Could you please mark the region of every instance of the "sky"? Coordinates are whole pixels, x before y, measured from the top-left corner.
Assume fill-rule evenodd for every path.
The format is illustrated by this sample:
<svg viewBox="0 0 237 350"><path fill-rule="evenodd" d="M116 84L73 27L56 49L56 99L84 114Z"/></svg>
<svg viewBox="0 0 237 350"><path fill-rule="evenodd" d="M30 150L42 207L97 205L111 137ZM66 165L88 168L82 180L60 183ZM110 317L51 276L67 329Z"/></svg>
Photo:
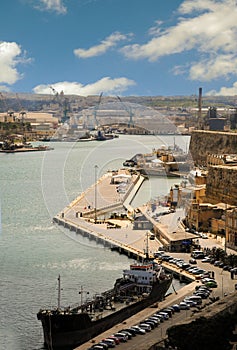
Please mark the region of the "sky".
<svg viewBox="0 0 237 350"><path fill-rule="evenodd" d="M149 96L186 96L197 95L200 86L203 90L203 95L237 95L237 0L84 0L7 0L0 3L0 92L51 94L55 91L84 96L92 95Z"/></svg>

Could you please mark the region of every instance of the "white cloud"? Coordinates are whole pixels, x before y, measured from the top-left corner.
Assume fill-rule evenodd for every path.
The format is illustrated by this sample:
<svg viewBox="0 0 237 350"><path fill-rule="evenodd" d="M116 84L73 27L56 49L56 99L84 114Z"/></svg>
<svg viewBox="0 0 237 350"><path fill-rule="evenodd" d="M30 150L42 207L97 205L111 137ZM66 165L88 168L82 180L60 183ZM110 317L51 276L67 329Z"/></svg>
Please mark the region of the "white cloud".
<svg viewBox="0 0 237 350"><path fill-rule="evenodd" d="M221 76L235 73L237 68L237 63L236 59L237 55L237 10L236 1L232 0L194 0L186 0L179 6L178 13L183 17L179 17L175 26L163 29L161 22L157 22L157 29L152 28L153 37L146 43L142 45L138 44L128 45L122 48L121 51L127 58L134 59L147 59L150 61L156 61L160 58L167 55L183 53L192 50L196 53L196 62L191 62L185 64L185 71L189 70L189 79L210 80ZM231 56L233 61L230 65L229 61ZM221 55L219 59L213 57ZM219 67L224 69L217 69Z"/></svg>
<svg viewBox="0 0 237 350"><path fill-rule="evenodd" d="M194 80L210 81L221 76L222 77L227 77L232 74L237 74L237 56L233 54L220 55L203 60L201 60L195 64L194 63L190 69L190 79Z"/></svg>
<svg viewBox="0 0 237 350"><path fill-rule="evenodd" d="M237 95L237 82L233 83L232 87L222 87L219 91L213 90L208 91L205 95L210 96L230 96Z"/></svg>
<svg viewBox="0 0 237 350"><path fill-rule="evenodd" d="M125 35L118 32L114 32L109 36L102 41L99 45L93 46L92 47L88 49L84 49L80 48L74 50L74 53L77 57L82 58L88 58L101 55L103 54L111 48L117 45L118 42L124 40L129 40L131 36L131 34L129 34Z"/></svg>
<svg viewBox="0 0 237 350"><path fill-rule="evenodd" d="M9 84L9 85L13 84L20 79L21 79L21 75L18 71L16 67L22 60L20 56L22 53L21 47L16 43L14 42L0 42L0 83Z"/></svg>
<svg viewBox="0 0 237 350"><path fill-rule="evenodd" d="M0 92L10 92L10 91L9 87L2 85L0 85Z"/></svg>
<svg viewBox="0 0 237 350"><path fill-rule="evenodd" d="M39 4L35 6L38 10L44 11L48 11L55 12L59 14L65 14L67 13L67 9L64 5L62 0L39 0Z"/></svg>
<svg viewBox="0 0 237 350"><path fill-rule="evenodd" d="M51 85L59 94L62 90L65 95L79 95L84 96L100 94L102 91L104 95L109 94L119 94L126 90L130 86L135 85L135 82L124 77L112 79L108 77L105 77L91 84L84 85L80 83L76 82L60 82L48 85L38 85L33 89L34 93L39 94L51 94L52 92Z"/></svg>

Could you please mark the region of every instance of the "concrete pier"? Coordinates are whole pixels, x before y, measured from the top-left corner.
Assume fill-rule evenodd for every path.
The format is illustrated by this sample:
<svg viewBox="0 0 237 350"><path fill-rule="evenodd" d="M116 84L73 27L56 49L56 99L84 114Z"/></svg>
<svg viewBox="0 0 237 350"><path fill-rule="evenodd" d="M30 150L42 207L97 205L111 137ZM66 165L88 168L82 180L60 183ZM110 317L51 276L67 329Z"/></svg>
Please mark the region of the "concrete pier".
<svg viewBox="0 0 237 350"><path fill-rule="evenodd" d="M113 173L107 173L100 178L97 183L90 187L77 198L67 207L61 212L53 218L54 222L78 233L93 239L104 244L112 249L119 251L137 259L141 259L145 257L146 239L146 230L134 230L133 225L131 220L122 218L123 213L128 217L133 215L133 210L131 202L145 179L141 174L134 174L130 175L122 172L115 175L117 177L113 178ZM156 240L149 242L150 252L156 252L160 245ZM115 216L113 219L113 213L121 212L121 217L117 220ZM95 197L96 195L97 208L94 207ZM117 189L122 188L122 193Z"/></svg>

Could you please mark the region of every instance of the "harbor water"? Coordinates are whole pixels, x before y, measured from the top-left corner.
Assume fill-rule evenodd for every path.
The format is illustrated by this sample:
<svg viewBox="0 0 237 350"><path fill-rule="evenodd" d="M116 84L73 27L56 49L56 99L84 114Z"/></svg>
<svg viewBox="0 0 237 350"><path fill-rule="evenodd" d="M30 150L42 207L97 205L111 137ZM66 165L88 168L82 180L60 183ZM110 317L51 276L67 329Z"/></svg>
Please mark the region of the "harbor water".
<svg viewBox="0 0 237 350"><path fill-rule="evenodd" d="M0 154L0 198L1 202L0 249L1 276L0 281L0 349L7 350L34 350L43 349L43 336L41 324L35 316L41 307L52 307L57 305L57 277L61 274L61 304L66 306L74 304L112 287L116 278L120 277L123 269L128 267L131 262L126 256L111 251L103 246L52 223L52 218L98 178L107 171L122 167L122 163L137 153L149 153L154 148L158 148L162 145L173 146L174 142L186 152L189 144L189 136L175 136L175 142L173 136L129 136L122 135L118 138L102 142L57 142L50 144L55 150L44 152L35 152L12 154ZM179 183L180 179L152 178L145 182L134 201L135 206L145 203L152 198L167 194L172 184ZM173 286L178 290L182 285L176 280Z"/></svg>

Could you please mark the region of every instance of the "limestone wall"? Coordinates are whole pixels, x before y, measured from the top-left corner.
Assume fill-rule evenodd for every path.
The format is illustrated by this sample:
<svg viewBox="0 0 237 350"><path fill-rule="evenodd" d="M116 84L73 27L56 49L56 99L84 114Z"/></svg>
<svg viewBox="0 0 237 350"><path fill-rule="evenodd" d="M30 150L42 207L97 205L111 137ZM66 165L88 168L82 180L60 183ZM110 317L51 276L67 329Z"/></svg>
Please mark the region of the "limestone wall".
<svg viewBox="0 0 237 350"><path fill-rule="evenodd" d="M197 130L192 132L189 151L195 165L198 166L206 166L207 156L209 154L232 154L237 153L237 133L223 132Z"/></svg>
<svg viewBox="0 0 237 350"><path fill-rule="evenodd" d="M237 206L237 166L230 167L228 166L209 166L208 169L208 173L206 185L206 195L207 199L212 203L216 203L222 201L222 202Z"/></svg>

